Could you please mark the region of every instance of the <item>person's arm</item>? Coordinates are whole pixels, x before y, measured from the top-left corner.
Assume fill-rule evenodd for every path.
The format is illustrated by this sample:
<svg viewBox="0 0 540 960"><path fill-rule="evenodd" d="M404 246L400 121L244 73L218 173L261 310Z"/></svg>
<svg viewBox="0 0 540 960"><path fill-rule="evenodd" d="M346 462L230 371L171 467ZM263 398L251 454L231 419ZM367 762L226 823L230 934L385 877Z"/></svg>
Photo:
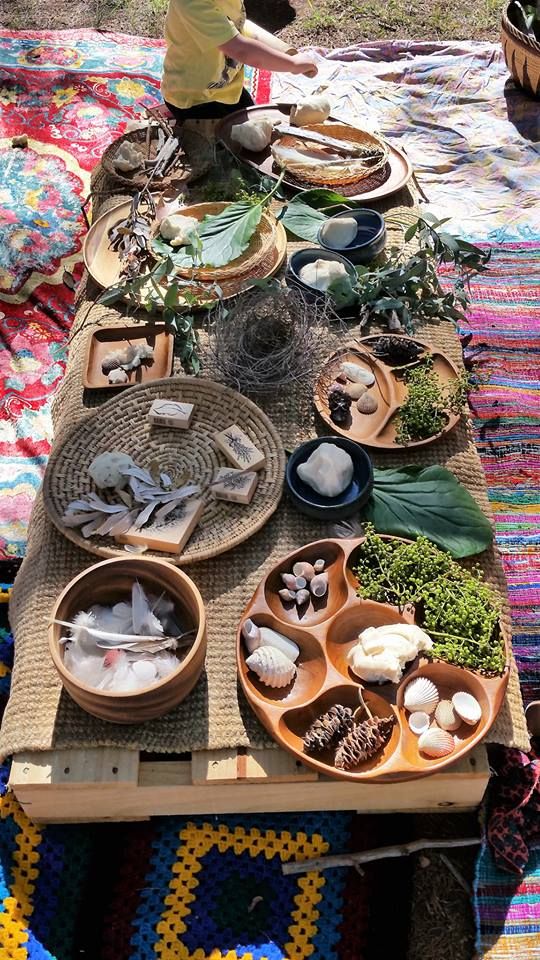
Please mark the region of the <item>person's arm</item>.
<svg viewBox="0 0 540 960"><path fill-rule="evenodd" d="M298 54L291 56L274 50L257 40L248 38L239 34L219 47L221 52L240 63L274 72L286 72L294 74L304 74L309 77L313 77L318 73L316 63L308 56L304 54Z"/></svg>

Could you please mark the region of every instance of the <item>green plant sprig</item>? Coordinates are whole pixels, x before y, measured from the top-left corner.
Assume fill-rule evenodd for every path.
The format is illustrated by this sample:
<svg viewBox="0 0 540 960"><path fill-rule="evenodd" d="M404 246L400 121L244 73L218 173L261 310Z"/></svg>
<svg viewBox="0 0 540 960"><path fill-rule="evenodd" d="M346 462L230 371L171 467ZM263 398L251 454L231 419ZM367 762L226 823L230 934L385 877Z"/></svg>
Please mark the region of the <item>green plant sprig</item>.
<svg viewBox="0 0 540 960"><path fill-rule="evenodd" d="M373 525L367 524L366 537L357 554L354 572L358 579L358 593L360 597L390 604L402 609L409 603L415 607L417 621L433 639L434 645L429 655L488 675L501 675L505 666L505 651L499 625L501 603L492 590L482 579L481 571L477 566L470 571L462 567L447 553L439 549L423 536L411 543L383 538L376 533Z"/></svg>
<svg viewBox="0 0 540 960"><path fill-rule="evenodd" d="M461 413L467 400L467 392L470 387L469 375L464 372L456 379L447 384L442 384L438 375L433 368L433 360L428 356L417 365L404 372L403 377L407 387L407 397L397 413L396 441L404 444L434 436L442 431L448 420L448 413Z"/></svg>

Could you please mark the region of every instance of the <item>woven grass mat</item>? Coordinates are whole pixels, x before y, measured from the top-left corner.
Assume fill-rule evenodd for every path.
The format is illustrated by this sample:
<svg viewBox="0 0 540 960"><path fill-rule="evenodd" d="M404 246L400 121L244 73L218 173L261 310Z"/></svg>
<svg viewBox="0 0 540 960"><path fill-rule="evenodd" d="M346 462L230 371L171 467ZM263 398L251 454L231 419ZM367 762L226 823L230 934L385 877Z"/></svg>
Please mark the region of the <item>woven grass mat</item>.
<svg viewBox="0 0 540 960"><path fill-rule="evenodd" d="M0 737L0 752L3 756L24 751L102 746L122 746L152 752L176 752L244 746L259 747L273 744L245 702L237 683L235 659L235 631L242 612L258 583L281 556L313 540L330 535L328 527L297 514L284 500L268 524L253 538L227 554L188 568L206 602L208 625L208 650L205 673L188 699L165 717L139 726L117 726L89 717L64 693L49 656L47 641L47 624L55 598L70 579L96 559L68 541L50 523L38 495L30 525L27 554L15 584L10 614L16 640L16 653L11 690ZM109 394L85 393L81 384L87 340L98 326L124 323L124 317L117 309L95 306L89 311L97 290L86 276L78 292L77 309L66 374L56 398L53 413L57 440ZM404 453L376 453L373 458L376 466L392 466L406 463L446 465L467 488L488 515L490 511L485 481L467 417L453 431L428 448ZM316 425L310 395L297 390L283 391L261 404L281 434L286 449L324 431ZM516 668L512 665L508 692L500 714L487 739L526 750L529 746ZM447 324L425 326L420 334L462 366L461 347L453 329ZM505 596L505 580L497 551L490 550L480 558L488 580ZM378 207L404 222L410 222L413 199L406 191ZM339 336L329 335L321 345L321 357L337 348ZM125 197L109 198L107 206ZM509 626L508 604L503 615ZM175 362L175 373L181 373L179 362Z"/></svg>

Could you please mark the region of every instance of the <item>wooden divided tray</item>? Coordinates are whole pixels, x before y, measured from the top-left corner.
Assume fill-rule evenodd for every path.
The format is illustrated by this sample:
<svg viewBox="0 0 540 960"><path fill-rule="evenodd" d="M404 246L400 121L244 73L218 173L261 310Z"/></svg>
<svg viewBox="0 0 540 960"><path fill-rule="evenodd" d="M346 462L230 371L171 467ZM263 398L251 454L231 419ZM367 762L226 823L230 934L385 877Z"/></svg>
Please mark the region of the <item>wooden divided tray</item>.
<svg viewBox="0 0 540 960"><path fill-rule="evenodd" d="M454 428L460 419L460 415L449 412L447 423L442 431L430 437L401 444L396 441L395 416L407 395L407 387L400 373L406 371L411 365L393 367L373 356L371 346L382 335L375 335L360 339L341 348L329 358L322 370L314 390L314 402L318 413L332 431L369 447L384 449L406 449L424 446L433 442ZM375 383L368 391L377 401L379 408L372 414L362 414L357 410L356 401L352 402L347 421L341 426L332 421L328 404L328 390L339 371L342 363L349 361L357 363L375 376ZM404 340L411 339L425 349L423 356L432 356L434 369L443 384L459 378L459 370L446 354L432 348L419 338L399 337Z"/></svg>
<svg viewBox="0 0 540 960"><path fill-rule="evenodd" d="M216 134L233 154L263 174L277 180L281 173L275 164L269 147L259 152L248 151L232 141L231 136L232 127L251 118L267 118L276 123L288 124L291 105L286 104L254 106L234 113L224 118L217 127ZM384 169L376 171L370 176L351 184L337 187L337 191L351 198L368 202L381 199L394 193L406 185L413 173L412 166L407 156L395 146L389 143L389 157ZM310 188L310 183L301 182L287 173L283 182L290 187L298 190ZM329 117L333 121L339 121L338 117ZM280 135L275 134L275 140Z"/></svg>
<svg viewBox="0 0 540 960"><path fill-rule="evenodd" d="M106 389L115 390L141 383L168 377L172 369L174 345L174 337L166 332L164 326L139 324L130 326L118 326L105 328L95 331L89 341L83 384L86 389ZM102 364L104 357L113 350L122 349L130 345L137 346L142 344L151 346L155 352L152 363L143 363L128 373L128 382L122 384L110 383L107 374L103 373Z"/></svg>
<svg viewBox="0 0 540 960"><path fill-rule="evenodd" d="M399 683L367 684L355 677L347 663L347 654L364 628L402 622L413 622L413 612L401 615L396 608L356 597L358 582L354 573L355 557L363 540L329 540L310 544L284 558L261 583L244 612L237 634L237 662L241 685L253 710L274 739L303 763L328 776L355 781L388 782L418 778L437 772L461 758L482 740L492 725L502 704L508 680L508 664L501 676L487 677L442 661L431 661L421 656L408 665ZM376 755L348 772L334 767L334 750L311 756L303 750L303 737L312 722L337 703L355 709L359 706L359 690L374 717L396 717L390 738ZM428 678L438 687L440 699L448 699L458 691L469 692L480 702L482 717L476 726L461 725L454 733L455 750L441 759L428 759L418 750L418 738L410 731L403 705L404 689L417 675ZM293 640L300 648L296 678L286 687L277 689L264 685L246 665L247 651L240 631L247 617L260 626L268 626ZM326 597L299 610L294 604L283 604L277 592L282 587L281 574L291 571L293 564L301 560L312 563L324 558L329 579L329 589Z"/></svg>

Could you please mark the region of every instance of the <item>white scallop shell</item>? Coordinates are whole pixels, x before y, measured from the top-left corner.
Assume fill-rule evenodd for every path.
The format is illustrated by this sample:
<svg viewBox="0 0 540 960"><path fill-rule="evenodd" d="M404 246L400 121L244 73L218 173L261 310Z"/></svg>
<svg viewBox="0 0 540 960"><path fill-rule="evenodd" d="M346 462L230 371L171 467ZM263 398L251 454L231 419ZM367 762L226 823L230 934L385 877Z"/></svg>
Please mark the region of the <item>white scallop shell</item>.
<svg viewBox="0 0 540 960"><path fill-rule="evenodd" d="M434 712L439 701L439 695L436 686L428 679L424 677L417 677L408 684L405 690L404 697L404 705L407 710L411 712L424 712L431 715Z"/></svg>
<svg viewBox="0 0 540 960"><path fill-rule="evenodd" d="M408 722L411 732L416 735L419 736L425 732L429 728L430 722L430 718L428 714L424 712L417 711L410 714Z"/></svg>
<svg viewBox="0 0 540 960"><path fill-rule="evenodd" d="M292 680L296 673L296 668L294 663L280 650L270 646L262 646L255 650L246 660L246 664L250 670L254 671L262 682L266 685L275 688L286 687Z"/></svg>
<svg viewBox="0 0 540 960"><path fill-rule="evenodd" d="M439 727L442 729L450 732L456 730L461 724L461 719L455 710L451 701L447 700L441 700L437 706L435 712L435 720Z"/></svg>
<svg viewBox="0 0 540 960"><path fill-rule="evenodd" d="M479 703L470 693L459 691L452 698L452 704L454 709L458 715L464 722L470 725L475 725L481 719L482 711Z"/></svg>
<svg viewBox="0 0 540 960"><path fill-rule="evenodd" d="M427 756L433 758L441 758L450 754L454 751L455 745L454 739L450 733L435 726L433 726L420 735L418 742L418 749Z"/></svg>

